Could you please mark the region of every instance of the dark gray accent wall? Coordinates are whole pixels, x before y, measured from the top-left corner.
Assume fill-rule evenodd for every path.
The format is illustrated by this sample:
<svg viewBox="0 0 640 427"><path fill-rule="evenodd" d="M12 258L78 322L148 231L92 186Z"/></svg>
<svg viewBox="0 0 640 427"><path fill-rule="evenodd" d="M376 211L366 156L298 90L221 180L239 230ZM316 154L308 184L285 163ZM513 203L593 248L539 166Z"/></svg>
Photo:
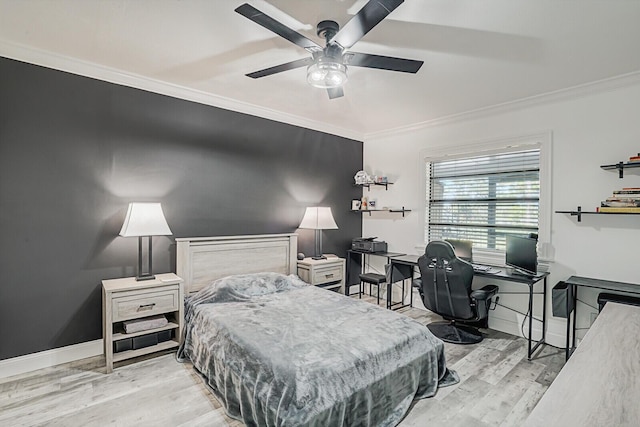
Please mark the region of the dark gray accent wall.
<svg viewBox="0 0 640 427"><path fill-rule="evenodd" d="M350 201L361 193L353 184L353 174L362 168L362 143L337 136L6 59L0 58L0 289L0 360L12 357L101 338L101 279L134 276L137 259L137 239L118 237L129 201L160 201L174 236L154 238L154 272L175 271L175 237L299 232L299 251L313 253L313 230L296 230L307 206L331 206L339 229L323 232L324 252L344 255L352 238L361 234L361 216L350 212Z"/></svg>

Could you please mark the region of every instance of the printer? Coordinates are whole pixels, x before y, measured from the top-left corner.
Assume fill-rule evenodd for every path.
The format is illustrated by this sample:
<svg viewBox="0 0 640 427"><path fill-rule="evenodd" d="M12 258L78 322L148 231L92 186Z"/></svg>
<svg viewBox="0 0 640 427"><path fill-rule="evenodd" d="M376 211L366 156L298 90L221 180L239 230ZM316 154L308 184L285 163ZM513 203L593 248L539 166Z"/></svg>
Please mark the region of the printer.
<svg viewBox="0 0 640 427"><path fill-rule="evenodd" d="M370 253L385 252L387 251L387 243L383 241L375 241L376 237L370 237L368 238L356 238L352 240L352 245L351 249L355 251Z"/></svg>

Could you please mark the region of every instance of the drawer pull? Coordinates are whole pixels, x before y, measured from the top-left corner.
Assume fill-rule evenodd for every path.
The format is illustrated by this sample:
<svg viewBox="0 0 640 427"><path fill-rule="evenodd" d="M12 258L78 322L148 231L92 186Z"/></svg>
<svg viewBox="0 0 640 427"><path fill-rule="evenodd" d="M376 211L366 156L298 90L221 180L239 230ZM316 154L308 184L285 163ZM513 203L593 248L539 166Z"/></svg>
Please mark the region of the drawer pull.
<svg viewBox="0 0 640 427"><path fill-rule="evenodd" d="M326 278L330 278L334 276L334 274L332 273L328 274L325 275Z"/></svg>
<svg viewBox="0 0 640 427"><path fill-rule="evenodd" d="M155 303L149 303L151 304L140 305L138 309L138 311L147 310L151 309L157 304Z"/></svg>

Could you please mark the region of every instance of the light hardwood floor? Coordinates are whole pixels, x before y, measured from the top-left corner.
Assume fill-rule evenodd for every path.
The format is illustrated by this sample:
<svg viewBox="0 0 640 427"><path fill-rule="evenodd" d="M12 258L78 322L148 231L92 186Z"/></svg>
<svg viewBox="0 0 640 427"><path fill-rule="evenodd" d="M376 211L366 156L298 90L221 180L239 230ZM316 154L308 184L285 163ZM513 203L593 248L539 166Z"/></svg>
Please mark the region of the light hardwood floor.
<svg viewBox="0 0 640 427"><path fill-rule="evenodd" d="M156 356L119 363L112 374L106 376L103 357L97 357L0 380L0 425L15 426L238 426L244 425L228 417L190 365L176 362L174 351ZM462 382L454 386L440 389L435 397L416 401L400 425L402 427L443 426L520 426L558 373L564 362L564 351L546 345L534 360L527 361L525 339L486 329L486 338L479 344L466 346L446 344L447 365L459 373ZM409 308L401 312L425 324L440 318L422 310ZM375 303L375 299L366 299Z"/></svg>

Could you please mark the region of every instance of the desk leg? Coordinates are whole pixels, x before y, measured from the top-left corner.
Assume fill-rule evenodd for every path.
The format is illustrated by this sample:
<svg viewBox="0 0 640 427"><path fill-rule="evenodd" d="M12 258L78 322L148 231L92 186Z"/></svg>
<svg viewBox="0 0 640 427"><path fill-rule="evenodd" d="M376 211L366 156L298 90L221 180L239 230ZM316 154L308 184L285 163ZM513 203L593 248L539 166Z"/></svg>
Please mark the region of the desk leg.
<svg viewBox="0 0 640 427"><path fill-rule="evenodd" d="M363 274L368 272L368 268L366 267L370 265L370 260L368 256L368 254L362 254L362 260L361 273L363 273ZM371 285L370 282L368 285L369 289L369 293L371 297ZM362 287L362 292L364 292L364 283Z"/></svg>
<svg viewBox="0 0 640 427"><path fill-rule="evenodd" d="M546 334L546 308L547 286L547 278L545 277L543 281L543 304L542 325L541 338L532 348L532 327L534 314L533 313L533 300L534 294L533 292L535 283L529 283L529 325L528 348L528 360L531 360L534 352L541 346L545 344Z"/></svg>
<svg viewBox="0 0 640 427"><path fill-rule="evenodd" d="M570 340L572 327L571 329L571 320L572 314L569 310L570 308L570 302L568 296L566 299L566 311L567 315L566 328L566 345L565 350L566 354L565 357L565 361L568 361L570 354ZM575 293L575 287L572 285L568 285L569 287L567 290L567 292L571 291L570 297Z"/></svg>
<svg viewBox="0 0 640 427"><path fill-rule="evenodd" d="M411 278L409 286L410 294L410 307L413 307L413 284L414 280L415 268L412 268L412 271Z"/></svg>
<svg viewBox="0 0 640 427"><path fill-rule="evenodd" d="M577 296L578 286L574 286L573 298L574 300L573 320L572 333L572 343L571 348L569 354L569 358L576 346L576 333L577 305Z"/></svg>
<svg viewBox="0 0 640 427"><path fill-rule="evenodd" d="M350 290L352 286L359 285L360 287L359 274L364 272L364 262L363 255L360 253L348 251L346 267L345 292L346 297L351 295Z"/></svg>
<svg viewBox="0 0 640 427"><path fill-rule="evenodd" d="M532 352L532 333L533 311L533 289L534 285L532 282L529 286L529 304L528 308L529 314L528 337L528 360L531 360Z"/></svg>
<svg viewBox="0 0 640 427"><path fill-rule="evenodd" d="M541 342L546 342L546 315L547 293L547 278L546 275L543 281L543 305L542 326L542 337Z"/></svg>
<svg viewBox="0 0 640 427"><path fill-rule="evenodd" d="M393 269L393 264L390 264L389 271L389 279L387 283L387 309L391 309L391 294L393 279L393 273L394 267Z"/></svg>

